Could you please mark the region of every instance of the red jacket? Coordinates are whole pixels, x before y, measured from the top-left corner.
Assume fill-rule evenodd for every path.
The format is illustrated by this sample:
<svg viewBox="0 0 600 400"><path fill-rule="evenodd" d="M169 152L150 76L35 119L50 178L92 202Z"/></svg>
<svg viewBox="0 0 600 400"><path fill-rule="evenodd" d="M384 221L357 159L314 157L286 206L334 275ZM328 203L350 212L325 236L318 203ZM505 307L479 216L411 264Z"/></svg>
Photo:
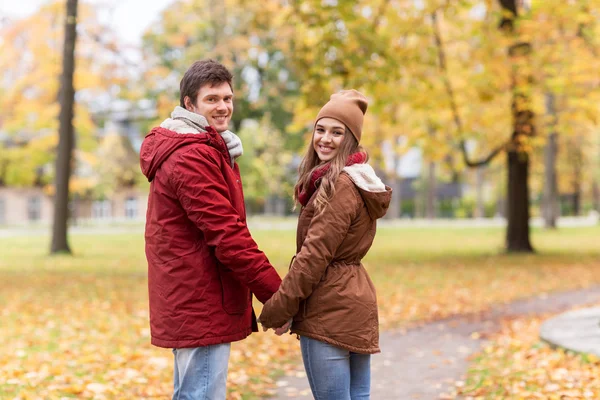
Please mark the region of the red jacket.
<svg viewBox="0 0 600 400"><path fill-rule="evenodd" d="M222 137L211 127L207 127L207 134L181 134L162 128L154 128L146 137L141 147L140 160L142 171L151 183L145 231L145 249L148 262L148 271L151 341L156 346L170 348L198 347L241 340L257 329L256 320L251 302L252 292L264 304L279 287L281 279L264 254L258 249L247 228L241 180L237 163L232 169L228 152Z"/></svg>

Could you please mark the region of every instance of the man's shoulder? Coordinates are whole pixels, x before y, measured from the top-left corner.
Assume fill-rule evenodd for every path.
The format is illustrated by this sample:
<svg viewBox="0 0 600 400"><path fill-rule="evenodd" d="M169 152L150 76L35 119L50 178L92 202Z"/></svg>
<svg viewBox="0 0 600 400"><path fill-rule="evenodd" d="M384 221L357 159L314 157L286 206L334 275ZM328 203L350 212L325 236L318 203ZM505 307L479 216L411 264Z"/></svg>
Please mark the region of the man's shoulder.
<svg viewBox="0 0 600 400"><path fill-rule="evenodd" d="M184 177L189 176L210 175L219 171L220 175L223 165L223 158L219 151L213 147L208 143L196 142L180 148L171 155L170 160L175 176ZM213 169L216 172L208 172Z"/></svg>
<svg viewBox="0 0 600 400"><path fill-rule="evenodd" d="M180 148L177 152L177 156L182 159L187 158L204 158L215 161L220 158L220 154L218 150L208 142L199 141L191 143L186 146Z"/></svg>

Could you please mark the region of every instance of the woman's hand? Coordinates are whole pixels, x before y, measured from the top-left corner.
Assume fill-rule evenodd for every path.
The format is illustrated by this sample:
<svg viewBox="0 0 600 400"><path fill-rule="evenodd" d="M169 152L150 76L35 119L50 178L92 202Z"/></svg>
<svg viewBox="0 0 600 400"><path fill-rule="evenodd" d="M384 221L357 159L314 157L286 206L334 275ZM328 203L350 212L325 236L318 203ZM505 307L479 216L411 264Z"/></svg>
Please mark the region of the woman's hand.
<svg viewBox="0 0 600 400"><path fill-rule="evenodd" d="M291 318L288 322L281 327L275 329L275 334L279 336L280 336L287 332L290 328L292 324L292 320Z"/></svg>
<svg viewBox="0 0 600 400"><path fill-rule="evenodd" d="M293 319L290 319L289 321L282 326L278 328L273 328L276 335L280 336L287 332L290 329ZM269 328L261 324L263 332L267 332ZM260 323L260 319L256 322Z"/></svg>

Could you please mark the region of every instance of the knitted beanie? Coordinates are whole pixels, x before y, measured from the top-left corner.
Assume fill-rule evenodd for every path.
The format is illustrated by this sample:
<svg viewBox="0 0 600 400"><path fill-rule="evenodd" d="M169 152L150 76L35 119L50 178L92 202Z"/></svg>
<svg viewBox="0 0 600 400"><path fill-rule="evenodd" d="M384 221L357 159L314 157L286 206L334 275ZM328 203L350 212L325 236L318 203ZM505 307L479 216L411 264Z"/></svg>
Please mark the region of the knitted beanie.
<svg viewBox="0 0 600 400"><path fill-rule="evenodd" d="M327 117L335 119L341 122L348 128L360 144L364 115L366 112L368 105L366 97L356 90L352 89L350 90L344 90L330 96L330 101L324 105L318 114L315 122L315 126L320 119Z"/></svg>

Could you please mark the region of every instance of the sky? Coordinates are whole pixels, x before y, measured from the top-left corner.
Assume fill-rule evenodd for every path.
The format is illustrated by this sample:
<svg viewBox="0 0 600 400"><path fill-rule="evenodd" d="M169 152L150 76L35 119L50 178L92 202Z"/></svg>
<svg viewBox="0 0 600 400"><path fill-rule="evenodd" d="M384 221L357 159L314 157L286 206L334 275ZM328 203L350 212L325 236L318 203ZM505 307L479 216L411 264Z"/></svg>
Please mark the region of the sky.
<svg viewBox="0 0 600 400"><path fill-rule="evenodd" d="M79 0L102 5L105 9L110 10L106 21L117 33L126 44L132 45L136 45L140 44L142 35L145 29L154 21L159 17L161 11L175 0ZM7 17L12 19L25 17L35 12L41 5L45 4L48 0L24 0L12 1L9 0L5 1L0 1L0 18Z"/></svg>

